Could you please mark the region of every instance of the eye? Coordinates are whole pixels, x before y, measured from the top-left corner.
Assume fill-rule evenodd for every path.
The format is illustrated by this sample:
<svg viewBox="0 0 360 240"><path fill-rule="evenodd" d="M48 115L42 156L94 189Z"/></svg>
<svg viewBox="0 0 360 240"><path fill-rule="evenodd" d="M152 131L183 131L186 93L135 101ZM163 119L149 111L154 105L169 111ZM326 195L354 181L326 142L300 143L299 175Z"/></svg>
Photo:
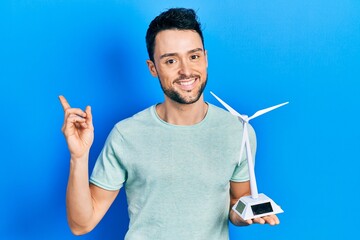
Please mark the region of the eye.
<svg viewBox="0 0 360 240"><path fill-rule="evenodd" d="M176 63L176 60L174 59L168 59L168 61L167 59L165 63L170 65Z"/></svg>
<svg viewBox="0 0 360 240"><path fill-rule="evenodd" d="M200 56L198 55L191 55L190 59L191 57L191 60L195 60L200 58Z"/></svg>

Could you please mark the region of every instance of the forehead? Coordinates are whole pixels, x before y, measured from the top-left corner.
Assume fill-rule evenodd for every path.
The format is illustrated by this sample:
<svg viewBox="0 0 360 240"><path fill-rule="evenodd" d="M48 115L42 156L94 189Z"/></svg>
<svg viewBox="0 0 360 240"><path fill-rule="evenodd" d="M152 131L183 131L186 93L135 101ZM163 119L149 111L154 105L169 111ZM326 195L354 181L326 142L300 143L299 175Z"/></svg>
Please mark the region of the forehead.
<svg viewBox="0 0 360 240"><path fill-rule="evenodd" d="M158 33L155 39L155 44L154 53L155 57L163 54L170 53L179 53L179 54L187 52L194 49L199 48L203 49L203 46L200 35L196 31L190 30L177 30L164 30Z"/></svg>

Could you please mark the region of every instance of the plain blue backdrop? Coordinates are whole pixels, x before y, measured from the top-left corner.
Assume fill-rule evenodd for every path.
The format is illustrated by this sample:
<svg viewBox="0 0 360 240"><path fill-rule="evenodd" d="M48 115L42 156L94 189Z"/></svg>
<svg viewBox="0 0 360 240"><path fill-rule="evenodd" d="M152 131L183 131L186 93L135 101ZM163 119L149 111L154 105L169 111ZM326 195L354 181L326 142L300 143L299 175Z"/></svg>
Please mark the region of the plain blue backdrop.
<svg viewBox="0 0 360 240"><path fill-rule="evenodd" d="M258 142L256 169L259 191L271 196L286 211L279 216L281 224L275 227L257 225L241 228L230 226L231 239L345 239L356 236L359 224L359 144L360 132L358 122L360 98L360 2L356 0L333 0L213 1L164 1L76 0L72 1L50 0L1 0L0 5L0 114L1 154L0 179L2 184L0 202L0 239L123 239L128 225L127 205L123 190L101 223L88 235L77 237L72 235L67 225L65 209L65 195L69 166L69 156L65 141L60 130L63 120L63 112L57 98L59 94L65 95L73 106L84 108L91 104L94 113L95 139L91 152L90 165L91 170L109 132L116 122L162 100L163 96L157 80L150 75L145 64L147 57L144 37L148 24L157 14L170 7L190 7L196 9L203 25L205 41L209 62L209 82L204 94L207 101L219 105L209 93L210 89L242 113L251 114L260 109L290 100L288 105L251 122L257 132Z"/></svg>

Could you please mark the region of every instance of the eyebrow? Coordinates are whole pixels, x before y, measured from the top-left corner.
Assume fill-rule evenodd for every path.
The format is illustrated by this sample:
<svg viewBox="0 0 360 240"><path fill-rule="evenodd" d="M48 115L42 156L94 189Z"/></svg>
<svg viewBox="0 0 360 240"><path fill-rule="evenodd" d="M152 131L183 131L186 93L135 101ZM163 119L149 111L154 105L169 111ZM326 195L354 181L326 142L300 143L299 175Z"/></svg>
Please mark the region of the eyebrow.
<svg viewBox="0 0 360 240"><path fill-rule="evenodd" d="M161 54L160 59L167 57L174 56L178 55L178 53L177 53L166 53L162 55ZM194 49L193 49L187 52L188 54L191 53L197 52L200 51L204 51L203 48L196 48Z"/></svg>

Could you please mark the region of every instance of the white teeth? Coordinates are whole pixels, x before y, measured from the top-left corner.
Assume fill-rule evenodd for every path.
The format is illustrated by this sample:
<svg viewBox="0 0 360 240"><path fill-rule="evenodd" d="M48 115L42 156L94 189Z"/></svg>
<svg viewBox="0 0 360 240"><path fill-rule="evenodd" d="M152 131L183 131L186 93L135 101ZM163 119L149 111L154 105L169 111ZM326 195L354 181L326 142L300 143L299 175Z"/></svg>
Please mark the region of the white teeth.
<svg viewBox="0 0 360 240"><path fill-rule="evenodd" d="M187 86L193 84L195 81L195 79L190 81L185 82L181 81L180 84L180 85Z"/></svg>

